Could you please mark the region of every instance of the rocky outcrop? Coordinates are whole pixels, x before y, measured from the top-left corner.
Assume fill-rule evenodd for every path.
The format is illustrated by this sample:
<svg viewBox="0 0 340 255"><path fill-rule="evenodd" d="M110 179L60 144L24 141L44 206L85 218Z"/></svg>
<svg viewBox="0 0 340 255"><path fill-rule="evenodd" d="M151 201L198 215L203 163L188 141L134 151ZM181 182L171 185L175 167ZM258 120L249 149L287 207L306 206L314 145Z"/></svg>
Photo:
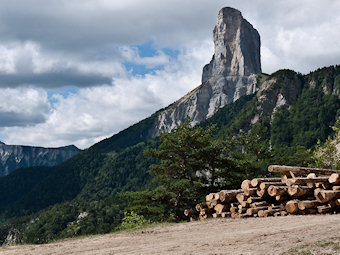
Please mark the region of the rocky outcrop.
<svg viewBox="0 0 340 255"><path fill-rule="evenodd" d="M242 16L240 11L232 8L226 7L219 12L216 26L213 33L215 50L211 62L203 68L202 81L201 85L159 113L157 120L150 134L152 137L156 136L161 132L168 132L182 123L189 117L194 125L210 117L227 104L235 101L242 96L255 93L257 83L255 74L261 73L260 52L260 37L256 29L247 21Z"/></svg>
<svg viewBox="0 0 340 255"><path fill-rule="evenodd" d="M72 145L64 147L56 148L51 148L35 147L15 145L7 145L1 142L0 143L0 177L8 174L17 168L21 168L35 166L52 166L62 162L68 159L77 154L81 150L76 147Z"/></svg>
<svg viewBox="0 0 340 255"><path fill-rule="evenodd" d="M301 93L303 85L297 74L293 71L287 70L282 70L272 76L261 84L256 95L258 103L256 113L250 124L254 124L260 120L262 116L269 117L270 120L273 120L274 115L279 107L284 107L289 108L292 103L296 101L298 97ZM282 78L285 77L285 80Z"/></svg>

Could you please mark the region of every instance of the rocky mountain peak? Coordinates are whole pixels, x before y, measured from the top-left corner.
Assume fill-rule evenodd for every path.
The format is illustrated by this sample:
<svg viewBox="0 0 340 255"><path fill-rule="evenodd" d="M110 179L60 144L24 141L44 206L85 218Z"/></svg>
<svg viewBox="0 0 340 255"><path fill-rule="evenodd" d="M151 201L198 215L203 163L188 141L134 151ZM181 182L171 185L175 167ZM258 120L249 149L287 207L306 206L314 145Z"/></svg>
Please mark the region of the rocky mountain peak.
<svg viewBox="0 0 340 255"><path fill-rule="evenodd" d="M242 16L241 12L233 8L225 7L218 12L217 23L213 31L215 51L211 61L203 69L202 80L202 84L192 91L158 114L158 118L153 129L150 132L152 137L156 136L161 132L168 132L184 122L189 117L194 125L214 115L219 109L243 96L255 93L257 88L257 82L255 74L261 73L260 52L260 36L256 29L247 21Z"/></svg>
<svg viewBox="0 0 340 255"><path fill-rule="evenodd" d="M218 14L217 23L213 31L214 43L215 49L212 61L203 68L202 83L207 82L210 78L220 76L248 76L252 74L261 73L260 50L260 37L257 31L248 21L244 19L240 11L229 7L227 7L220 10Z"/></svg>

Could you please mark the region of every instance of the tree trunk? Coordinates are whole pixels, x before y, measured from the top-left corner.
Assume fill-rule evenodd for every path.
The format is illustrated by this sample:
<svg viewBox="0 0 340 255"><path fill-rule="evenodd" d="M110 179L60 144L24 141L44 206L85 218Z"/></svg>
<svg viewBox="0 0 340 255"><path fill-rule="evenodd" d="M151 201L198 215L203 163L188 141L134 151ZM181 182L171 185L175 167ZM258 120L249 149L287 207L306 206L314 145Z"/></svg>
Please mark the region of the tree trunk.
<svg viewBox="0 0 340 255"><path fill-rule="evenodd" d="M247 197L247 202L250 204L256 202L263 201L263 198L259 197L249 197L248 199Z"/></svg>
<svg viewBox="0 0 340 255"><path fill-rule="evenodd" d="M209 193L211 194L206 195L206 202L209 202L213 200L214 198L214 193Z"/></svg>
<svg viewBox="0 0 340 255"><path fill-rule="evenodd" d="M271 185L278 186L282 186L286 185L281 182L262 182L259 187L261 188L259 189L263 189L261 190L265 189L267 190L269 186L273 186Z"/></svg>
<svg viewBox="0 0 340 255"><path fill-rule="evenodd" d="M298 204L299 201L297 200L291 200L287 202L285 208L288 213L294 214L298 212L299 211Z"/></svg>
<svg viewBox="0 0 340 255"><path fill-rule="evenodd" d="M188 216L193 217L191 216L196 216L200 213L196 210L189 209L191 210L186 209L185 211L184 209L184 215L188 217Z"/></svg>
<svg viewBox="0 0 340 255"><path fill-rule="evenodd" d="M320 205L322 206L317 206L317 209L319 213L329 213L333 212L333 209L328 205Z"/></svg>
<svg viewBox="0 0 340 255"><path fill-rule="evenodd" d="M330 175L334 173L340 173L340 170L325 169L315 168L300 167L294 166L285 166L275 165L271 165L268 167L268 171L271 172L279 172L281 173L290 175L289 172L291 172L295 174L304 175L308 175L306 174L312 173L324 175Z"/></svg>
<svg viewBox="0 0 340 255"><path fill-rule="evenodd" d="M262 202L257 202L250 204L251 209L252 208L255 208L265 206L267 206L268 208L269 204L267 201L260 201Z"/></svg>
<svg viewBox="0 0 340 255"><path fill-rule="evenodd" d="M289 187L287 186L280 186L272 185L268 187L267 191L269 195L274 197L275 196L286 194L287 194L287 191Z"/></svg>
<svg viewBox="0 0 340 255"><path fill-rule="evenodd" d="M241 189L243 190L247 190L247 189L251 188L251 181L249 180L244 180L241 185Z"/></svg>
<svg viewBox="0 0 340 255"><path fill-rule="evenodd" d="M257 188L250 188L244 191L244 195L250 197L248 196L252 196L256 194Z"/></svg>
<svg viewBox="0 0 340 255"><path fill-rule="evenodd" d="M259 183L266 182L281 182L281 178L280 177L277 177L273 178L255 178L251 180L251 186L253 187L257 187L261 184Z"/></svg>
<svg viewBox="0 0 340 255"><path fill-rule="evenodd" d="M240 193L236 195L236 198L239 203L241 203L241 202L246 200L247 198L244 194Z"/></svg>
<svg viewBox="0 0 340 255"><path fill-rule="evenodd" d="M289 195L293 197L312 196L313 194L313 189L311 189L306 186L301 186L295 185L290 187L289 186L288 193Z"/></svg>
<svg viewBox="0 0 340 255"><path fill-rule="evenodd" d="M268 208L268 206L260 206L258 207L248 208L246 211L247 215L251 216L252 215L256 213L258 213L258 211L263 210L269 209Z"/></svg>
<svg viewBox="0 0 340 255"><path fill-rule="evenodd" d="M263 199L269 196L268 195L268 194L266 190L260 189L261 190L257 190L257 195Z"/></svg>
<svg viewBox="0 0 340 255"><path fill-rule="evenodd" d="M300 210L304 210L312 208L316 208L316 206L320 204L317 200L302 200L304 201L299 201L298 203L298 207Z"/></svg>
<svg viewBox="0 0 340 255"><path fill-rule="evenodd" d="M228 211L229 207L228 205L224 204L217 204L214 208L214 211L215 209L216 213L220 213Z"/></svg>
<svg viewBox="0 0 340 255"><path fill-rule="evenodd" d="M231 203L235 201L236 197L237 194L245 192L241 189L237 189L239 190L223 190L219 192L219 194L220 198L219 196L221 202Z"/></svg>
<svg viewBox="0 0 340 255"><path fill-rule="evenodd" d="M325 203L331 200L335 199L340 198L340 190L323 190L318 188L314 190L314 195L317 200L321 203Z"/></svg>
<svg viewBox="0 0 340 255"><path fill-rule="evenodd" d="M295 177L297 178L293 178L287 179L286 183L288 186L297 185L307 185L307 183L321 183L325 182L328 183L328 177L317 177L313 178L301 177Z"/></svg>
<svg viewBox="0 0 340 255"><path fill-rule="evenodd" d="M333 173L329 178L329 183L333 184L334 185L340 184L340 174L338 173Z"/></svg>

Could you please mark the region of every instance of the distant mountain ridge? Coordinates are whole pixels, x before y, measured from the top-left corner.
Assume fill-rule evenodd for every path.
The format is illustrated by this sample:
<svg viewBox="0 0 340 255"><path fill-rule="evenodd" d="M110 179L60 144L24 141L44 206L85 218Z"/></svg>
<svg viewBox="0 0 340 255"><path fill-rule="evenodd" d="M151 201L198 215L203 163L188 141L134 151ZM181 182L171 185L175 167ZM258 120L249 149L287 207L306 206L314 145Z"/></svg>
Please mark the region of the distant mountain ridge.
<svg viewBox="0 0 340 255"><path fill-rule="evenodd" d="M81 151L80 149L73 145L63 147L55 148L48 148L28 146L16 145L7 145L0 141L0 177L7 175L14 170L19 168L23 168L35 166L53 166L62 162L72 157Z"/></svg>

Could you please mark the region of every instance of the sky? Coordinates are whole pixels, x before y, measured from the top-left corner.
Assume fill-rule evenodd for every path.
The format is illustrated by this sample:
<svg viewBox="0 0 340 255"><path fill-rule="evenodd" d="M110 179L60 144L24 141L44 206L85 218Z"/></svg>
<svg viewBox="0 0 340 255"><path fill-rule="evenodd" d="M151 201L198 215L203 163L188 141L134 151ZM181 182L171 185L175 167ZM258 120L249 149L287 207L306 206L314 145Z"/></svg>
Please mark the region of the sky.
<svg viewBox="0 0 340 255"><path fill-rule="evenodd" d="M261 51L262 71L268 73L287 68L306 74L320 67L340 64L340 0L222 0L58 0L1 0L0 11L0 141L10 144L55 147L73 144L83 149L130 126L175 101L200 84L203 66L209 62L213 53L212 32L220 9L227 6L239 9L243 15L258 31L261 37Z"/></svg>

